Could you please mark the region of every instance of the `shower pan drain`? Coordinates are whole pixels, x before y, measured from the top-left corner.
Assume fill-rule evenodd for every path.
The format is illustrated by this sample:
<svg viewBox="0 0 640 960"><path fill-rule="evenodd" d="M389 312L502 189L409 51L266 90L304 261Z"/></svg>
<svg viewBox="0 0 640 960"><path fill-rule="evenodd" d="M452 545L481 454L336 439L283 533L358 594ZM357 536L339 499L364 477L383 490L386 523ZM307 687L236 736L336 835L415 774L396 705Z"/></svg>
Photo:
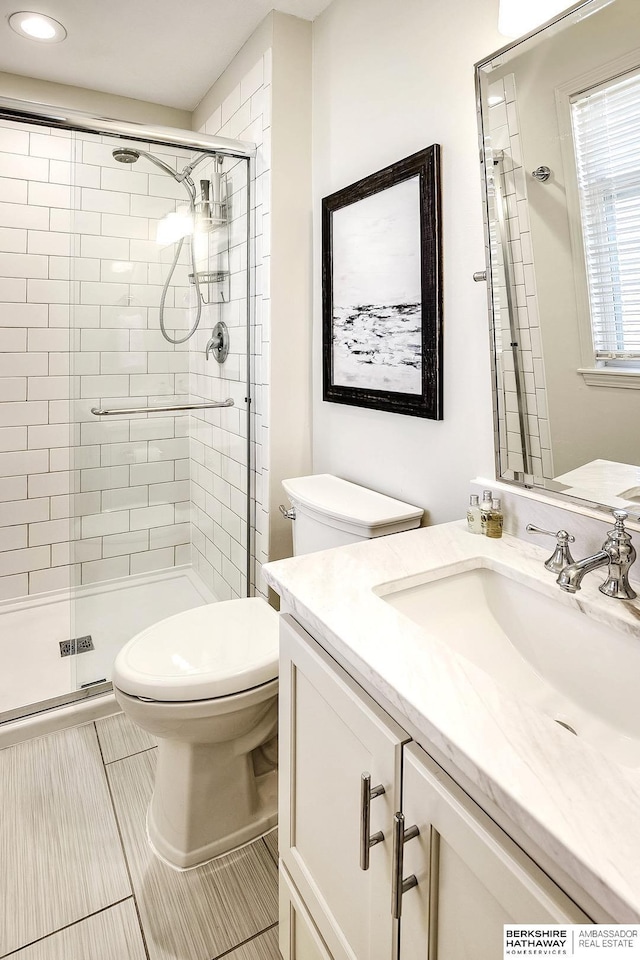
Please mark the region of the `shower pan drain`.
<svg viewBox="0 0 640 960"><path fill-rule="evenodd" d="M65 657L76 654L87 652L94 650L94 646L91 635L88 635L59 642L60 652L60 657Z"/></svg>

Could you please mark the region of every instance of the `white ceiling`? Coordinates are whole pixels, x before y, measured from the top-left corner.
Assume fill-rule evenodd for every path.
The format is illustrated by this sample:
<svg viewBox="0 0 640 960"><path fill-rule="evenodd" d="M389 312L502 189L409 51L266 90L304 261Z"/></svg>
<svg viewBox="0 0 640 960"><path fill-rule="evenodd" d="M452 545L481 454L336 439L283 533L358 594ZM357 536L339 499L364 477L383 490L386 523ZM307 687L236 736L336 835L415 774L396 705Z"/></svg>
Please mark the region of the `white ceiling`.
<svg viewBox="0 0 640 960"><path fill-rule="evenodd" d="M329 4L330 0L0 0L0 71L126 96L187 110L192 110L266 15L273 9L311 20ZM8 26L8 17L14 12L26 9L48 15L63 23L69 34L62 43L49 44L32 41L15 34Z"/></svg>

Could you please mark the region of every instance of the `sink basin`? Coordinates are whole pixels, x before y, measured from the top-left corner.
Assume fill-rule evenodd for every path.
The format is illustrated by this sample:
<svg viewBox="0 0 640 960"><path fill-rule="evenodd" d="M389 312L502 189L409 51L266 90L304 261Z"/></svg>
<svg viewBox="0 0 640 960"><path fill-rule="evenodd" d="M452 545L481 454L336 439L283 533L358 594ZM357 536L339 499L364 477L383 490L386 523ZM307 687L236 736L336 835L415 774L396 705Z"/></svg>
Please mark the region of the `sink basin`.
<svg viewBox="0 0 640 960"><path fill-rule="evenodd" d="M635 486L623 491L619 494L620 498L633 502L640 502L640 487Z"/></svg>
<svg viewBox="0 0 640 960"><path fill-rule="evenodd" d="M510 696L523 700L573 733L607 753L612 759L629 766L640 766L640 640L607 624L600 623L583 614L575 597L550 596L495 569L479 566L415 584L405 585L402 581L382 585L374 591L381 599L505 687Z"/></svg>

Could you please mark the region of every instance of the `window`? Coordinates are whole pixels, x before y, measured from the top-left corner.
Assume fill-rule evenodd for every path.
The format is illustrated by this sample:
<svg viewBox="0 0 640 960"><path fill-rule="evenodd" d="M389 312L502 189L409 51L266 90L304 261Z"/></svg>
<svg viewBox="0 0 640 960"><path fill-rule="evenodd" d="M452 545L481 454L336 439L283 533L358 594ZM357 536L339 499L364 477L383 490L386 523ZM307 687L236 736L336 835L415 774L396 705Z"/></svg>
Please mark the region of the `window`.
<svg viewBox="0 0 640 960"><path fill-rule="evenodd" d="M571 97L571 112L578 180L578 185L594 354L598 366L640 368L640 70L637 69Z"/></svg>

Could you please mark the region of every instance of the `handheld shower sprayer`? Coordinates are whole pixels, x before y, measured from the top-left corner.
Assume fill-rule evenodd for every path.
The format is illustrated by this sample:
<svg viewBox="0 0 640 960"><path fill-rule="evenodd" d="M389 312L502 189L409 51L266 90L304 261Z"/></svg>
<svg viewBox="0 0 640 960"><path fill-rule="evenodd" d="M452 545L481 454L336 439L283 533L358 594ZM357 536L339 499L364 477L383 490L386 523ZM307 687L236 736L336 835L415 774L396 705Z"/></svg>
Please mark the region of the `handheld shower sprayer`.
<svg viewBox="0 0 640 960"><path fill-rule="evenodd" d="M167 163L153 154L144 150L127 147L117 147L112 152L113 159L124 164L133 164L142 157L148 160L179 183L183 183L189 197L191 218L195 225L196 203L197 190L190 174L199 163L208 158L208 154L202 154L185 166L181 172L176 171ZM169 335L165 326L165 305L169 286L179 260L185 238L183 237L178 241L173 261L163 288L160 301L159 320L161 333L168 342L175 345L183 343L191 338L199 326L202 310L202 299L199 283L195 252L194 235L193 231L189 236L191 267L196 289L197 306L195 319L191 328L185 336L174 338ZM211 219L211 207L209 195L209 180L200 180L203 204L208 210L209 222ZM216 168L221 169L222 158L214 158ZM205 197L205 184L207 188Z"/></svg>
<svg viewBox="0 0 640 960"><path fill-rule="evenodd" d="M126 148L117 148L112 151L112 155L118 162L126 164L131 164L137 161L140 156L140 152L131 148Z"/></svg>

